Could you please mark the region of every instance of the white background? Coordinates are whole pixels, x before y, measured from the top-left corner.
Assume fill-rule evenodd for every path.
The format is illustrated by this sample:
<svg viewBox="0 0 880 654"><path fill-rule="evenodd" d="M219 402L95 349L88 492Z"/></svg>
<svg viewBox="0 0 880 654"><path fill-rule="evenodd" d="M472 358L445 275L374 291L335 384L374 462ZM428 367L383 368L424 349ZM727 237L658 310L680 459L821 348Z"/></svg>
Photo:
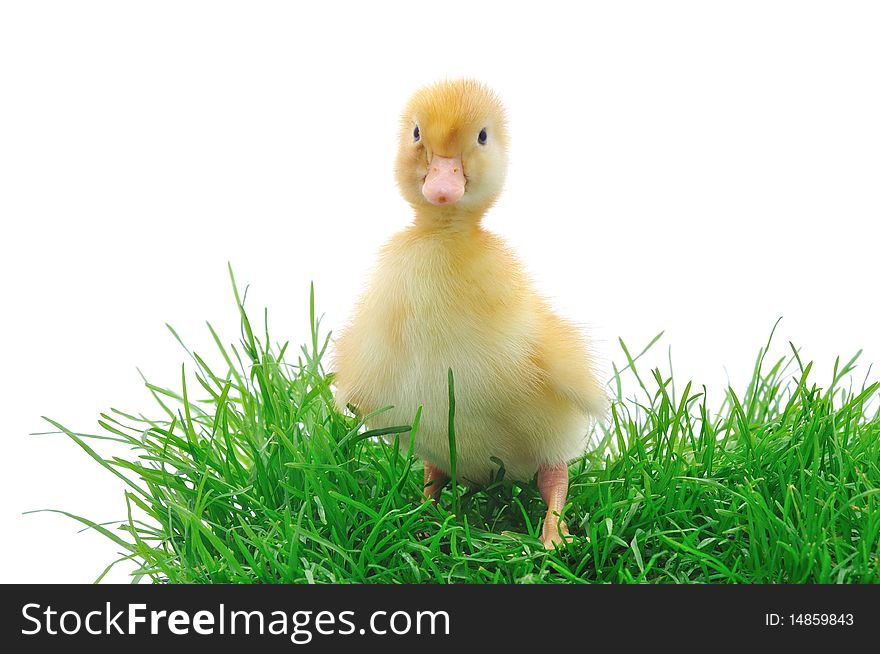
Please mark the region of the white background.
<svg viewBox="0 0 880 654"><path fill-rule="evenodd" d="M98 413L114 407L133 412L155 411L135 367L160 384L177 385L185 356L163 325L169 321L197 352L213 348L203 321L210 319L229 343L239 336L225 264L232 261L239 281L252 284L249 305L256 316L267 305L275 338L299 342L306 336L310 279L329 329L343 324L380 244L409 221L409 209L396 193L392 172L398 114L414 88L445 76L473 75L494 87L508 106L512 144L508 188L484 223L514 245L541 288L565 316L589 326L605 358L619 360L618 335L636 349L665 328L654 360L660 363L671 345L678 377L709 384L710 400L719 400L728 378L740 389L776 318L783 315L776 352L793 340L826 377L834 357L865 348L864 360L880 362L876 261L880 196L880 12L875 2L738 2L491 3L445 1L441 3L5 2L0 10L0 232L3 297L0 342L3 348L0 579L7 582L92 581L118 548L57 514L21 515L24 510L62 508L102 521L125 517L120 484L63 436L27 436L46 429L45 414L78 431L95 432ZM109 579L125 581L123 568Z"/></svg>

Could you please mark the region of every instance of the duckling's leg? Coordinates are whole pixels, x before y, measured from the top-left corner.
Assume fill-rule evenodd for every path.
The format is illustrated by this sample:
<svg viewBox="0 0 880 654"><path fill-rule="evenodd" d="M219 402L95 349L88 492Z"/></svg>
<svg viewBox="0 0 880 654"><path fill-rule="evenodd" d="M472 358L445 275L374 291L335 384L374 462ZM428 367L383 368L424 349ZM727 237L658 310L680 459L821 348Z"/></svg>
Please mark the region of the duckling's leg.
<svg viewBox="0 0 880 654"><path fill-rule="evenodd" d="M547 466L539 468L537 476L537 483L542 497L548 507L542 530L541 540L546 549L552 549L570 538L567 526L559 517L567 499L568 489L568 466L564 463L553 466Z"/></svg>
<svg viewBox="0 0 880 654"><path fill-rule="evenodd" d="M424 464L424 487L423 491L425 498L433 501L436 507L438 499L443 488L451 478L438 468L425 461Z"/></svg>

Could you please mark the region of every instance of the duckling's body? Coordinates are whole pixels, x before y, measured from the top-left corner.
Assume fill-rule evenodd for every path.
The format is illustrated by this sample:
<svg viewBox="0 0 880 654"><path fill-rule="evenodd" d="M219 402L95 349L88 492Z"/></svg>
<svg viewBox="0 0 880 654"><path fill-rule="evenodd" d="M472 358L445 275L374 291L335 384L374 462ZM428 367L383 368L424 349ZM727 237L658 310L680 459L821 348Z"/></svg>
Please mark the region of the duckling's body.
<svg viewBox="0 0 880 654"><path fill-rule="evenodd" d="M570 460L584 451L589 412L601 410L600 392L588 368L589 359L582 340L574 328L554 315L534 290L512 254L497 237L475 226L473 230L431 229L416 225L395 236L384 248L376 273L350 328L338 345L338 380L341 402L349 402L365 413L390 405L395 407L372 418L371 428L410 424L419 406L424 406L414 452L448 474L450 470L448 430L448 368L455 374L457 470L460 480L484 484L499 469L493 458L503 462L507 478L529 480L540 466Z"/></svg>
<svg viewBox="0 0 880 654"><path fill-rule="evenodd" d="M457 475L461 481L484 483L497 473L501 461L507 478L526 480L538 472L542 492L550 508L544 534L545 545L557 544L567 532L558 519L567 489L567 462L584 451L590 419L603 411L605 397L595 375L586 342L574 326L555 315L533 287L516 258L500 239L480 227L480 218L500 192L506 165L506 135L500 105L494 95L473 81L443 82L418 93L405 111L397 169L398 185L417 213L414 224L392 238L383 249L375 272L348 328L336 343L335 363L338 405L354 404L364 416L390 404L393 408L369 419L371 429L410 423L420 405L424 408L413 451L426 461L426 482L444 481L451 472L448 433L448 369L455 375ZM426 493L436 498L440 485Z"/></svg>

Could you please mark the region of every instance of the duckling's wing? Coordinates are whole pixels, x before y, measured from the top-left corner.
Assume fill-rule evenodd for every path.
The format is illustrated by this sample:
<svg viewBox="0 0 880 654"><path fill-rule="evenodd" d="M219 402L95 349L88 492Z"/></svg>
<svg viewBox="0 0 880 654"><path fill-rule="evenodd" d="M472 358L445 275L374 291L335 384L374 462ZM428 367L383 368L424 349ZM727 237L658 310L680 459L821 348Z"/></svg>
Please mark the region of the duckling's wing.
<svg viewBox="0 0 880 654"><path fill-rule="evenodd" d="M546 382L555 392L567 398L585 414L595 418L602 418L608 410L609 399L596 373L596 360L583 333L574 325L549 312L544 316L542 333L538 346L537 363L542 368Z"/></svg>

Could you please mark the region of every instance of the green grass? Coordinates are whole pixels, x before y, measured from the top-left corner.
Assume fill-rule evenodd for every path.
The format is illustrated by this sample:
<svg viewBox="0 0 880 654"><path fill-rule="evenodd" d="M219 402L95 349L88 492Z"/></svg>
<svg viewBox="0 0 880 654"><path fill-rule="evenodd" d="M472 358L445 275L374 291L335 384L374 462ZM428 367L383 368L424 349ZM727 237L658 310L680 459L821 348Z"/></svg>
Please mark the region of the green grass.
<svg viewBox="0 0 880 654"><path fill-rule="evenodd" d="M286 345L273 346L266 328L258 335L235 289L242 329L240 344L227 346L209 325L213 343L225 363L213 371L199 354L186 350L199 388L188 387L184 373L177 391L146 384L156 403L152 419L115 410L100 417L101 435L78 434L50 420L108 472L125 479L127 518L118 524L96 524L86 518L64 513L113 540L119 546L121 559L137 562L134 578L166 583L275 582L316 583L575 583L588 582L707 583L861 583L880 582L880 419L876 411L878 383L851 386L856 359L835 365L833 379L821 389L793 347L789 356L768 362L762 347L750 385L740 396L729 390L720 409L707 406L705 391L688 384L680 389L657 369L645 374L621 341L625 364L610 384L617 395L608 424L596 432L597 449L571 465L571 490L565 516L576 539L560 552L546 553L537 539L544 510L536 485L497 482L484 489L452 488L444 491L440 507L458 507L455 515L421 502L422 464L363 427L363 422L333 408L332 379L321 364L328 340L321 337L311 294L311 341L296 354ZM98 453L108 438L130 446L123 458ZM418 439L419 414L411 424L381 432L389 439L408 431ZM638 398L623 398L624 379L633 379Z"/></svg>

